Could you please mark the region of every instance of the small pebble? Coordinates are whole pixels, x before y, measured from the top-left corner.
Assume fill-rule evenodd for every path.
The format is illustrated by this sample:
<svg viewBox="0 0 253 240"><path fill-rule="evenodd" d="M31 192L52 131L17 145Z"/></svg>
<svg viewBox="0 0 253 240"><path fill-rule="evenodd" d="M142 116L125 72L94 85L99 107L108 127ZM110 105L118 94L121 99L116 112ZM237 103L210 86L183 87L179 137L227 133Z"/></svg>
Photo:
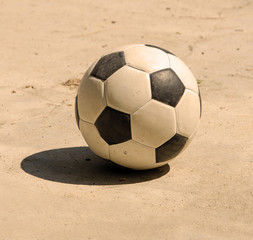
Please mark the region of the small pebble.
<svg viewBox="0 0 253 240"><path fill-rule="evenodd" d="M190 44L188 47L190 51L193 51L193 48Z"/></svg>
<svg viewBox="0 0 253 240"><path fill-rule="evenodd" d="M30 85L26 85L25 88L30 88L34 89L34 86Z"/></svg>

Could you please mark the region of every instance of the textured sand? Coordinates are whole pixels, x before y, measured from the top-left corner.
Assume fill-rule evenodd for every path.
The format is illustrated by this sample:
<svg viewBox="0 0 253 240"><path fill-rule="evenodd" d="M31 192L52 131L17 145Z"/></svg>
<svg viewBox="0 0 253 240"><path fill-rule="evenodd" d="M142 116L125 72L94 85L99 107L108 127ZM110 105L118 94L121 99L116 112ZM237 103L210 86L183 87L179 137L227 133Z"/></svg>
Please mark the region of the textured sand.
<svg viewBox="0 0 253 240"><path fill-rule="evenodd" d="M253 1L240 0L208 1L195 0L165 1L160 0L116 1L81 0L67 1L0 0L0 209L0 240L8 240L111 239L235 239L253 239L253 144L252 140L253 124L253 64L252 60L253 46ZM74 112L75 85L67 86L62 85L65 81L80 79L88 66L99 56L110 48L131 43L148 43L163 47L173 52L186 62L200 82L203 104L202 120L195 138L187 150L167 167L144 173L136 173L120 170L107 164L92 154L85 144L76 126Z"/></svg>

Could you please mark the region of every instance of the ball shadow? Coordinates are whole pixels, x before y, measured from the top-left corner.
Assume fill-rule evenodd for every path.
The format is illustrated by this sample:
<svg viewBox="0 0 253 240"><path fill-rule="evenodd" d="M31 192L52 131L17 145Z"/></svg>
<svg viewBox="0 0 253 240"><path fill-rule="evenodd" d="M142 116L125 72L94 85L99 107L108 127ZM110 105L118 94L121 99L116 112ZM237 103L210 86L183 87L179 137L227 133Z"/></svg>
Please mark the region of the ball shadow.
<svg viewBox="0 0 253 240"><path fill-rule="evenodd" d="M149 181L160 177L168 173L170 169L169 165L150 170L140 171L136 171L125 168L122 168L113 164L109 161L96 156L88 147L75 147L71 148L66 148L54 149L41 152L29 156L21 162L21 168L27 173L40 178L52 181L71 184L92 185L110 185L129 184Z"/></svg>

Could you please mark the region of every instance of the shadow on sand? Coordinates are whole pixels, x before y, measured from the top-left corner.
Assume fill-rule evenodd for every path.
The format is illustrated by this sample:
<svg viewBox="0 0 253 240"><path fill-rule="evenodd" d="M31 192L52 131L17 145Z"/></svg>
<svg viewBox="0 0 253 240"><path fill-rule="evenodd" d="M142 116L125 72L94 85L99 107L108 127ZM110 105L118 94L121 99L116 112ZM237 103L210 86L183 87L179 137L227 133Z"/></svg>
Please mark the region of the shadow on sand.
<svg viewBox="0 0 253 240"><path fill-rule="evenodd" d="M71 148L63 148L50 150L37 153L29 156L21 162L21 168L26 172L32 175L40 178L57 182L73 184L92 185L111 185L128 184L149 181L160 177L169 172L170 168L168 165L155 169L143 171L136 171L119 167L97 156L87 147L75 147Z"/></svg>

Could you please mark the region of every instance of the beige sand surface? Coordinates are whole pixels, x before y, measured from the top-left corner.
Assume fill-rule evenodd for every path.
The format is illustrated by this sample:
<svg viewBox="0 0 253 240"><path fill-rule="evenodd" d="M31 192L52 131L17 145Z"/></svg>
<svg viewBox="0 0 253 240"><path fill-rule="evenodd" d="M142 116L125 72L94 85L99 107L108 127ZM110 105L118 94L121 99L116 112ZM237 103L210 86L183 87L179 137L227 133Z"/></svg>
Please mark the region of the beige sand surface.
<svg viewBox="0 0 253 240"><path fill-rule="evenodd" d="M0 204L0 240L111 239L223 239L253 239L253 144L252 140L253 126L253 2L249 0L190 0L169 1L161 0L110 0L71 0L36 0L0 0ZM195 139L184 153L167 167L149 172L135 173L116 169L93 155L87 147L79 148L85 144L76 126L74 112L75 85L69 86L61 85L68 80L80 79L88 66L98 57L110 48L131 43L148 43L163 47L175 53L188 64L200 82L203 104L203 117Z"/></svg>

